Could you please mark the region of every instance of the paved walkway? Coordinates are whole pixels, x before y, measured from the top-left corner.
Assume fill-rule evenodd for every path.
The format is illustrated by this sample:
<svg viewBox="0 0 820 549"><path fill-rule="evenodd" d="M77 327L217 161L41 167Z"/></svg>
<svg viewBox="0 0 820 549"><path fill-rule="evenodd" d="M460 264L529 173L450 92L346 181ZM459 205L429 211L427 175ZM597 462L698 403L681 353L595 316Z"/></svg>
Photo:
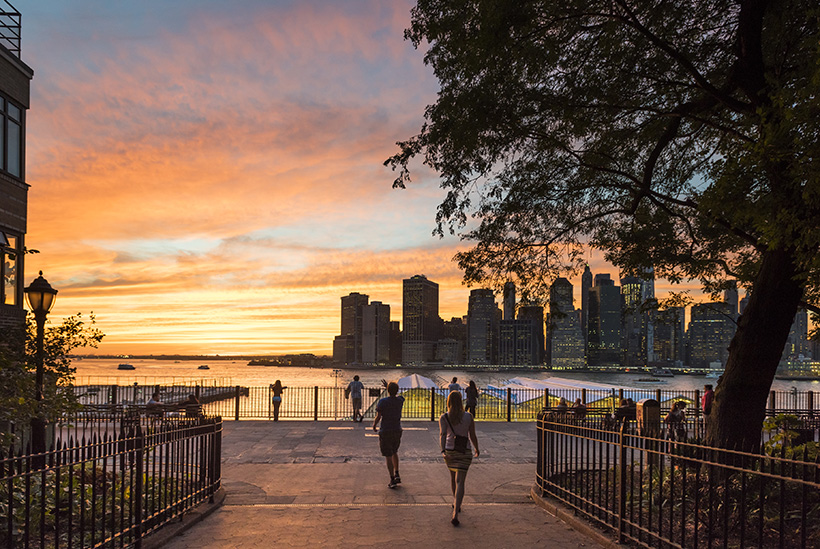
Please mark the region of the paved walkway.
<svg viewBox="0 0 820 549"><path fill-rule="evenodd" d="M400 454L402 485L396 490L387 489L388 476L383 457L378 454L378 436L369 428L372 423L330 422L225 422L223 442L223 485L226 495L224 504L200 522L163 545L170 549L300 547L369 547L387 543L391 547L559 547L563 549L599 546L595 541L574 530L533 503L529 496L535 473L535 423L478 423L477 430L482 456L474 461L467 478L465 499L458 529L449 523L451 499L448 472L439 455L438 425L427 421L406 421Z"/></svg>

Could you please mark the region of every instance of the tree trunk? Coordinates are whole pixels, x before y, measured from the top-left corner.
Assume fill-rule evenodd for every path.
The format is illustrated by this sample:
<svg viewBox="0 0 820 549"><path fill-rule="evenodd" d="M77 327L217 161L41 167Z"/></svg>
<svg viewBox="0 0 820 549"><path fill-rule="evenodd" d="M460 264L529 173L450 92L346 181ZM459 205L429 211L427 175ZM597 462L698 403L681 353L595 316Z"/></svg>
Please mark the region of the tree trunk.
<svg viewBox="0 0 820 549"><path fill-rule="evenodd" d="M726 448L753 452L759 450L768 395L803 292L802 286L795 279L796 271L789 251L775 250L763 253L760 270L754 283L748 304L738 321L737 331L730 344L727 364L721 380L716 389L713 409L707 423L707 444Z"/></svg>

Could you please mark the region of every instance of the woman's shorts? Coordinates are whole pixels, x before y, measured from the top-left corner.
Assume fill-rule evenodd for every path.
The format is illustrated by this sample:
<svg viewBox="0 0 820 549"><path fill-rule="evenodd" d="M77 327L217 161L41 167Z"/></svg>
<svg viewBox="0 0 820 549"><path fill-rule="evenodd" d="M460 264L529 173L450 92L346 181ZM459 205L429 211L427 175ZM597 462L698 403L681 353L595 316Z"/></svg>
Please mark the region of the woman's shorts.
<svg viewBox="0 0 820 549"><path fill-rule="evenodd" d="M397 454L401 441L402 431L380 431L379 434L380 451L383 456L388 457Z"/></svg>
<svg viewBox="0 0 820 549"><path fill-rule="evenodd" d="M447 465L448 469L454 472L461 471L467 472L472 462L472 453L468 448L468 451L464 453L458 452L454 450L445 450L445 454L444 458Z"/></svg>

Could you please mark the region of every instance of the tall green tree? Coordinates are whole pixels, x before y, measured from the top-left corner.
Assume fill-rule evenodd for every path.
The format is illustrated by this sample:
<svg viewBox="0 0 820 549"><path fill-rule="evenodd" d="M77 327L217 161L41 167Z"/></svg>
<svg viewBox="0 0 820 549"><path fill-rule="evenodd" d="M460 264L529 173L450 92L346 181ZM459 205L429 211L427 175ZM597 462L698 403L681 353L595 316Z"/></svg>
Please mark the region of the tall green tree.
<svg viewBox="0 0 820 549"><path fill-rule="evenodd" d="M750 301L740 320L707 429L710 443L752 450L758 446L767 397L795 312L801 306L817 313L820 266L820 144L820 38L817 0L559 0L418 0L405 37L426 50L425 60L441 83L436 103L427 107L420 133L398 144L400 151L385 163L399 171L393 186L403 187L410 181L409 162L416 156L438 172L447 194L437 213L437 233L457 232L473 246L456 257L468 283L500 285L515 279L531 294L544 294L546 284L558 274L578 268L586 245L603 251L606 259L630 275L653 267L656 276L675 282L699 280L706 291L717 292L735 279L750 292Z"/></svg>

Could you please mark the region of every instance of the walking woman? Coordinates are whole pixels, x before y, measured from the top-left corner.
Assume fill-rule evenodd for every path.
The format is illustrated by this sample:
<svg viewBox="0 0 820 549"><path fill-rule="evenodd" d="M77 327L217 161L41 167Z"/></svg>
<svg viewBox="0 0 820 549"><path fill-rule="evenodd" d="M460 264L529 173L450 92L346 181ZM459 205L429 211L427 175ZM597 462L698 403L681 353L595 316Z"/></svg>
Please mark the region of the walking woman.
<svg viewBox="0 0 820 549"><path fill-rule="evenodd" d="M287 387L282 385L280 380L276 380L274 384L271 386L273 410L273 415L274 421L278 421L279 415L279 411L282 401L282 393Z"/></svg>
<svg viewBox="0 0 820 549"><path fill-rule="evenodd" d="M464 411L461 393L453 390L449 395L447 401L447 411L439 418L440 434L440 447L451 476L451 488L453 495L453 509L451 523L455 526L459 525L458 517L464 495L466 475L473 457L470 446L470 440L474 448L474 456L478 457L480 453L475 429L474 418L470 413Z"/></svg>
<svg viewBox="0 0 820 549"><path fill-rule="evenodd" d="M476 417L476 410L478 395L478 390L476 385L474 381L470 380L469 384L466 390L466 396L465 411L471 414L475 420Z"/></svg>

